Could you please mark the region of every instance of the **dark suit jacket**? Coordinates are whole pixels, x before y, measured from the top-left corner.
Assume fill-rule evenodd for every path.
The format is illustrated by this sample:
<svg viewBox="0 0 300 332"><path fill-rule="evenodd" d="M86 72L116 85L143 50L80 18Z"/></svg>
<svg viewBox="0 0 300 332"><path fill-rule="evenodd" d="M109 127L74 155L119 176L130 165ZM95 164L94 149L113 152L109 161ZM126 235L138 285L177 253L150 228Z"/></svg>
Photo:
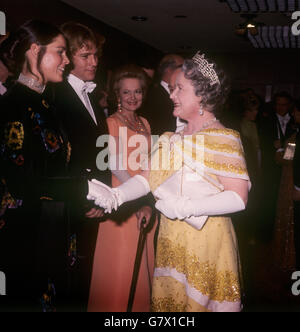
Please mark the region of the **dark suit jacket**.
<svg viewBox="0 0 300 332"><path fill-rule="evenodd" d="M175 132L176 128L176 119L173 115L173 103L167 91L158 83L152 86L149 90L140 113L143 116L147 119L151 127L152 135L161 135L167 131Z"/></svg>
<svg viewBox="0 0 300 332"><path fill-rule="evenodd" d="M96 148L96 142L99 136L108 134L108 129L106 119L104 114L91 94L89 96L97 121L97 125L95 124L88 111L72 87L68 82L65 82L53 85L52 90L53 103L55 104L58 114L61 119L71 145L71 154L70 167L71 173L75 175L84 173L87 169L91 170L90 176L110 185L111 175L109 171L101 171L97 168L96 161L97 156L104 148Z"/></svg>
<svg viewBox="0 0 300 332"><path fill-rule="evenodd" d="M300 187L300 134L298 131L296 142L296 150L294 160L294 183L299 189Z"/></svg>
<svg viewBox="0 0 300 332"><path fill-rule="evenodd" d="M63 125L71 146L70 172L73 176L82 175L96 179L110 185L111 181L111 172L108 170L102 171L97 168L96 162L97 156L105 147L99 148L96 147L96 142L99 136L104 135L108 135L108 129L106 119L103 111L99 110L97 103L91 95L89 96L97 121L97 126L85 106L72 87L67 81L61 83L52 85L48 93L52 95L52 100L56 108L58 117L62 120ZM72 292L75 296L79 297L82 301L80 310L86 311L87 306L94 253L98 230L98 224L95 220L85 218L84 213L95 207L92 201L84 200L73 203L70 212L72 224L72 232L76 233L77 253L79 258L73 279ZM92 171L89 173L85 172L88 169Z"/></svg>
<svg viewBox="0 0 300 332"><path fill-rule="evenodd" d="M287 126L285 135L281 130L281 127L277 116L274 112L272 115L263 121L260 126L260 138L263 157L263 165L268 173L270 169L276 165L275 160L276 149L273 142L280 139L282 148L284 148L286 140L293 134L293 119L291 119ZM280 168L282 167L277 167Z"/></svg>

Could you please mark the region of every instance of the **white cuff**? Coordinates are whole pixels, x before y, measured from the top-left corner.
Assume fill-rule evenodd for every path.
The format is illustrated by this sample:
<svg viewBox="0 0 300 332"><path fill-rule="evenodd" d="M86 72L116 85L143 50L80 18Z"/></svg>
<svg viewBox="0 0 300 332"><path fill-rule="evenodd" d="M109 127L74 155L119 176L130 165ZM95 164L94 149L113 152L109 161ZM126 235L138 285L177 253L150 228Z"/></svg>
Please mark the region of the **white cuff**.
<svg viewBox="0 0 300 332"><path fill-rule="evenodd" d="M144 177L140 175L136 175L121 185L121 186L111 189L115 192L119 206L126 202L132 201L147 195L150 191L150 187L148 182Z"/></svg>
<svg viewBox="0 0 300 332"><path fill-rule="evenodd" d="M203 216L212 216L232 214L233 213L243 211L246 207L244 202L240 196L234 191L224 191L220 193L215 195L209 196L200 201L195 202L191 203L194 205L189 212L193 212L189 215L194 217Z"/></svg>

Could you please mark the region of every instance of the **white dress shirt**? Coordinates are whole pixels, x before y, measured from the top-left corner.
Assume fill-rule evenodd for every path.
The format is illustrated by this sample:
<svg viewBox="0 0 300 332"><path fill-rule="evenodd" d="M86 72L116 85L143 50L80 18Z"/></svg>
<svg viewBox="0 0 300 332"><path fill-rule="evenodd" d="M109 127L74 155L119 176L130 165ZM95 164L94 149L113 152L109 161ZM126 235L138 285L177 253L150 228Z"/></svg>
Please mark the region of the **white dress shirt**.
<svg viewBox="0 0 300 332"><path fill-rule="evenodd" d="M168 83L164 81L161 81L160 83L162 87L166 90L169 95L170 95L170 91Z"/></svg>
<svg viewBox="0 0 300 332"><path fill-rule="evenodd" d="M284 134L285 136L287 125L291 119L291 117L288 112L285 116L282 116L278 114L276 114L280 124L283 135ZM280 133L279 136L280 138Z"/></svg>
<svg viewBox="0 0 300 332"><path fill-rule="evenodd" d="M72 74L70 74L67 79L69 83L72 87L82 102L85 106L90 115L97 126L97 122L96 118L95 113L90 102L89 98L85 99L83 93L83 89L86 83L87 82L85 82L74 75ZM97 85L92 82L88 82L95 85L93 86L96 87L96 86Z"/></svg>

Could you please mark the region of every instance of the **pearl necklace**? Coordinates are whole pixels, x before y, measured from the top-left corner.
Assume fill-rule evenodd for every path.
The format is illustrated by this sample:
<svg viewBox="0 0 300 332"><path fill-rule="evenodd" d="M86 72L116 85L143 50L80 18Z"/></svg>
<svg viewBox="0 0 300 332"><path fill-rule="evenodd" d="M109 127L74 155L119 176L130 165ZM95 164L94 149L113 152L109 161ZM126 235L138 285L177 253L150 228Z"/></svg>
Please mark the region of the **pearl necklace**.
<svg viewBox="0 0 300 332"><path fill-rule="evenodd" d="M121 121L130 129L136 132L137 133L145 134L149 134L144 124L143 123L136 114L134 114L136 123L134 124L126 118L126 117L122 112L122 110L119 110L117 113Z"/></svg>
<svg viewBox="0 0 300 332"><path fill-rule="evenodd" d="M40 83L35 79L34 78L30 78L26 76L21 73L17 81L18 82L41 94L43 93L46 87L46 86Z"/></svg>

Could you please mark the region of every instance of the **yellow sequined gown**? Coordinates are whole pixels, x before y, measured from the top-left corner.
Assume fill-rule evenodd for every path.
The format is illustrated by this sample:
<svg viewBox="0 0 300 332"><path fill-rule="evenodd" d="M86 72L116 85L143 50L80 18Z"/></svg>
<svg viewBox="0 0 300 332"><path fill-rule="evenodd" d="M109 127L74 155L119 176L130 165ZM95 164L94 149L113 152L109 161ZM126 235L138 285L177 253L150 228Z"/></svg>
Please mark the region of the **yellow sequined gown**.
<svg viewBox="0 0 300 332"><path fill-rule="evenodd" d="M152 312L170 312L241 311L241 304L240 267L237 241L230 217L209 217L202 229L198 230L183 221L166 219L162 214L158 243L152 295ZM217 175L234 178L243 179L249 182L249 189L251 186L244 157L244 153L239 134L235 131L227 129L207 129L187 138L194 147L198 144L204 153L198 158L190 148L185 149L184 154L194 159L195 164L202 165L205 174L218 181ZM150 176L150 184L152 193L175 172L173 167L178 161L179 155L176 150L171 148L169 153L170 170L152 170ZM160 140L152 156L152 160L163 159L165 141L174 134L166 133ZM198 142L199 135L204 138Z"/></svg>

